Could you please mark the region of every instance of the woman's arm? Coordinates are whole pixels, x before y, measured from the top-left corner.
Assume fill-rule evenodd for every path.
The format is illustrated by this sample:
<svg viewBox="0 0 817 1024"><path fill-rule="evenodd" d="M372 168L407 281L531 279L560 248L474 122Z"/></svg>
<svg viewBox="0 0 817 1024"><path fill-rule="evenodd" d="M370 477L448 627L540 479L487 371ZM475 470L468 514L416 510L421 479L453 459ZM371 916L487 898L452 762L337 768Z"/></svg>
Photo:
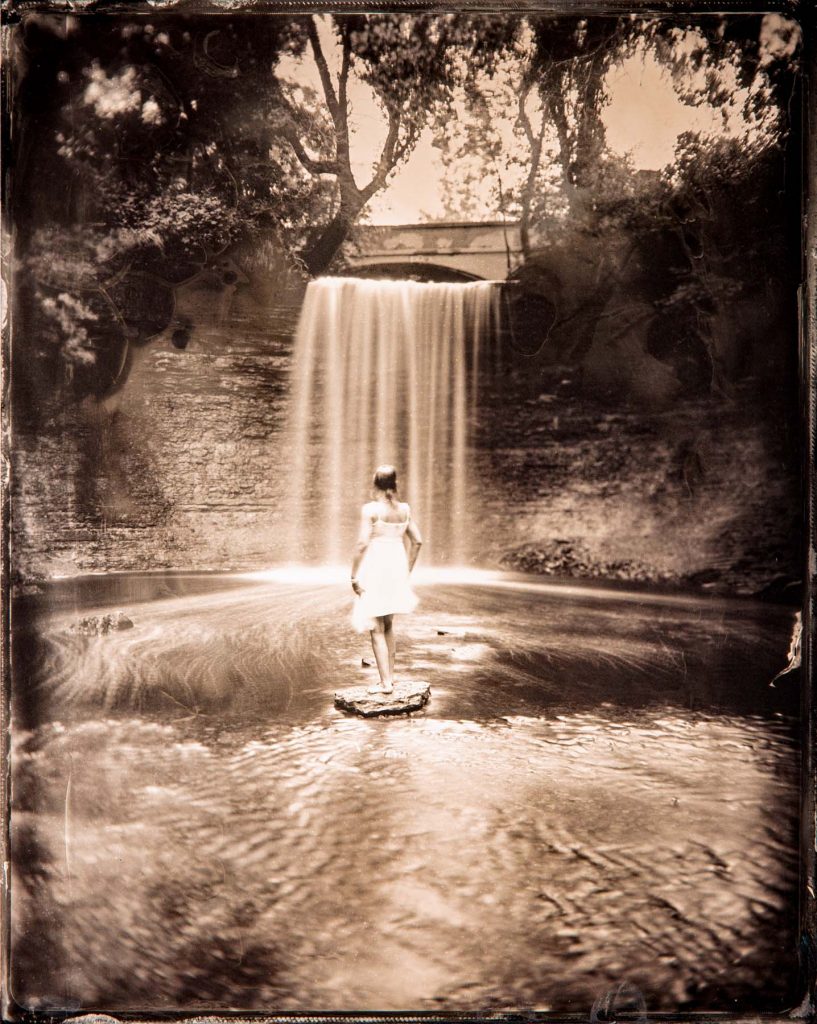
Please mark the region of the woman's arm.
<svg viewBox="0 0 817 1024"><path fill-rule="evenodd" d="M419 529L413 519L410 519L405 536L409 538L408 562L410 573L413 568L419 555L420 548L423 542Z"/></svg>
<svg viewBox="0 0 817 1024"><path fill-rule="evenodd" d="M371 538L372 528L372 519L367 506L364 506L361 512L360 530L351 568L352 586L355 594L359 596L363 592L357 580L357 573Z"/></svg>

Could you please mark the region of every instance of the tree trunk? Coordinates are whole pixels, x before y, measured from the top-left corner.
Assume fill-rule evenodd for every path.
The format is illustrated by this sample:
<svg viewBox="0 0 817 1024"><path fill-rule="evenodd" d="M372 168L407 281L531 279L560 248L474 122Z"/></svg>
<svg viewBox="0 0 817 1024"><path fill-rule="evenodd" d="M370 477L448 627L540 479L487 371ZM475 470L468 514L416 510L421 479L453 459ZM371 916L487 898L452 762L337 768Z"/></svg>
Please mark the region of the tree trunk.
<svg viewBox="0 0 817 1024"><path fill-rule="evenodd" d="M531 148L531 164L527 180L523 188L521 198L520 233L520 243L524 259L528 259L531 254L530 231L532 203L541 156L545 123L543 114L542 126L538 137L536 137Z"/></svg>
<svg viewBox="0 0 817 1024"><path fill-rule="evenodd" d="M338 211L329 224L316 230L300 255L309 274L314 277L326 272L355 224L359 210L342 209Z"/></svg>

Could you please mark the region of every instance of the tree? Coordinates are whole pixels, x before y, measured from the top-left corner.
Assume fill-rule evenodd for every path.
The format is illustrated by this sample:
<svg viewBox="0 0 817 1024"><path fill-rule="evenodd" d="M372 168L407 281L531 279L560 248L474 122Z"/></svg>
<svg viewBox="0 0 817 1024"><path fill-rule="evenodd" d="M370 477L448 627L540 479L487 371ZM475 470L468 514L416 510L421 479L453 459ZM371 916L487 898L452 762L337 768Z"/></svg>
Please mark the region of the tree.
<svg viewBox="0 0 817 1024"><path fill-rule="evenodd" d="M571 216L580 214L581 193L597 188L602 184L605 172L605 133L601 115L607 100L605 78L614 61L622 58L639 34L639 23L630 18L601 16L590 18L532 18L534 40L530 71L558 137L563 186Z"/></svg>
<svg viewBox="0 0 817 1024"><path fill-rule="evenodd" d="M796 160L785 160L785 142L793 125L787 117L795 92L799 29L782 17L769 15L749 18L628 19L518 18L499 51L473 61L465 100L469 116L459 134L440 139L451 171L469 161L469 176L456 175L459 189L504 175L502 196L493 191L497 210L518 218L527 266L519 273L531 284L539 271L548 278L553 260L542 247L575 249L584 234L592 239L597 269L581 307L564 308L551 329L550 340L567 360L580 361L593 333L586 324L599 318L607 299L621 288L656 308L655 354L674 360L690 383L707 381L714 391L729 391L729 380L746 364L740 352L748 343L726 311L772 273L779 260L798 251L785 243L779 227L797 204L783 205L779 197L788 190L795 195ZM682 135L674 162L663 176L641 174L606 146L602 116L607 99L608 75L614 64L639 53L656 58L671 70L677 94L688 103L722 111L732 134ZM516 112L513 140L503 140L499 113L513 96ZM558 333L573 330L575 344ZM736 207L747 211L744 218L733 217Z"/></svg>
<svg viewBox="0 0 817 1024"><path fill-rule="evenodd" d="M166 328L173 314L175 286L218 264L227 247L244 231L259 226L258 197L239 180L246 157L239 113L271 78L271 67L286 44L286 24L282 19L220 18L217 29L179 14L143 19L30 15L16 28L16 149L10 208L14 217L18 259L27 272L18 276L20 302L32 318L34 349L24 369L40 378L28 388L33 395L67 380L78 395L104 393L121 384L128 372L131 350ZM275 207L276 193L269 188L266 208ZM63 372L52 361L58 352Z"/></svg>
<svg viewBox="0 0 817 1024"><path fill-rule="evenodd" d="M546 218L570 217L574 225L587 219L587 204L599 196L611 171L619 184L615 157L606 149L601 114L606 100L604 78L615 59L620 59L637 35L631 19L607 18L517 16L485 19L494 47L477 49L469 60L462 102L467 113L464 127L452 136L447 123L438 124L439 144L448 166L453 169L477 153L485 171L472 171L474 181L488 176L496 182L496 208L519 219L522 250L528 257L534 248L533 234ZM503 135L501 111L510 107L516 111L513 139ZM459 177L459 198L470 183Z"/></svg>
<svg viewBox="0 0 817 1024"><path fill-rule="evenodd" d="M798 275L799 195L799 162L786 153L796 152L800 139L800 121L797 115L800 29L797 23L776 14L731 18L722 16L653 25L649 45L671 70L677 91L691 105L705 104L724 112L739 110L742 135L704 137L691 131L679 136L674 164L663 175L670 192L658 218L677 241L684 267L661 300L665 318L686 320L706 357L710 390L729 395L736 379L746 371L766 374L770 366L768 344L751 353L751 331L741 324L741 308L753 307L752 322L764 321L767 337L777 328L790 329L794 305L787 295L787 283Z"/></svg>
<svg viewBox="0 0 817 1024"><path fill-rule="evenodd" d="M321 83L323 105L329 129L314 155L308 151L303 138L304 126L311 121L282 86L275 95L275 125L292 148L303 169L315 179L330 177L335 187L332 216L315 228L301 254L308 272L318 274L327 269L369 200L386 186L392 172L408 158L435 112L450 109L457 53L465 38L460 20L456 15L333 15L330 23L340 51L340 67L334 81L315 15L300 20L305 49L308 45ZM351 155L349 86L353 77L371 88L383 113L386 132L380 153L368 180L359 186L352 170Z"/></svg>
<svg viewBox="0 0 817 1024"><path fill-rule="evenodd" d="M212 20L174 12L150 18L26 15L14 33L17 50L17 149L12 201L20 259L30 272L20 290L41 325L36 335L60 353L68 377L79 394L105 392L121 384L128 372L130 350L166 328L173 314L175 287L212 266L239 239L251 239L256 253L272 237L316 275L328 268L363 209L412 151L434 112L449 106L459 51L472 37L461 17L452 15L257 16L235 14ZM352 169L352 87L371 89L383 114L383 142L369 177L358 185ZM275 72L286 57L313 63L318 88ZM54 180L54 189L28 189L33 180ZM337 74L330 68L337 49Z"/></svg>
<svg viewBox="0 0 817 1024"><path fill-rule="evenodd" d="M169 12L152 18L26 15L13 34L16 125L12 201L18 256L29 272L19 284L43 329L34 333L49 351L57 351L78 393L104 393L126 377L130 350L165 329L173 314L175 287L218 262L238 238L270 239L297 255L312 274L328 269L370 199L383 189L432 123L459 190L450 203L482 195L491 180L494 206L502 216L519 217L526 255L559 225L609 239L646 221L636 211L647 202L631 168L605 146L603 120L607 75L614 62L645 45L670 67L680 92L694 102L724 105L735 92L730 76L742 86L746 118L765 145L777 146L786 129L779 112L794 83L795 29L779 16L644 21L616 18L414 14L229 16L209 19ZM360 89L370 89L382 113L382 142L369 174L360 183L353 172L354 106ZM286 59L314 68L314 86L283 74ZM511 138L497 113L510 105L515 113ZM690 174L693 161L678 160L677 174Z"/></svg>

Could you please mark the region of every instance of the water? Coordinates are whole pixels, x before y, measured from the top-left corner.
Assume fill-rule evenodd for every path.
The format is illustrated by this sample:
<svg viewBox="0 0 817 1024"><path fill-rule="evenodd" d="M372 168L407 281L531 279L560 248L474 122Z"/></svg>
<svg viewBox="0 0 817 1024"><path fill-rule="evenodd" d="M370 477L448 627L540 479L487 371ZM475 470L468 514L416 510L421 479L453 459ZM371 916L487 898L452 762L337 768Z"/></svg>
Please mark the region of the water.
<svg viewBox="0 0 817 1024"><path fill-rule="evenodd" d="M24 1004L54 1009L429 1010L550 1009L588 1014L593 1003L626 980L641 992L648 1010L779 1010L794 999L796 930L797 696L791 683L767 684L785 661L793 614L756 604L555 585L508 574L430 571L419 577L420 611L398 622L398 675L430 680L433 699L411 718L364 721L334 710L332 690L373 678L360 660L371 652L349 629L349 585L323 572L291 569L250 578L165 578L159 594L150 578L86 580L15 608L15 721L13 844L14 993ZM130 615L135 628L103 637L76 636L67 628L79 615L100 614L114 604Z"/></svg>
<svg viewBox="0 0 817 1024"><path fill-rule="evenodd" d="M427 549L434 561L462 563L468 556L472 522L471 445L481 350L496 322L500 289L492 282L460 284L325 278L309 283L298 327L294 355L292 416L287 450L291 455L290 521L294 532L291 548L294 560L336 561L352 548L360 505L368 499L373 468L384 463L399 467L402 490L424 532Z"/></svg>

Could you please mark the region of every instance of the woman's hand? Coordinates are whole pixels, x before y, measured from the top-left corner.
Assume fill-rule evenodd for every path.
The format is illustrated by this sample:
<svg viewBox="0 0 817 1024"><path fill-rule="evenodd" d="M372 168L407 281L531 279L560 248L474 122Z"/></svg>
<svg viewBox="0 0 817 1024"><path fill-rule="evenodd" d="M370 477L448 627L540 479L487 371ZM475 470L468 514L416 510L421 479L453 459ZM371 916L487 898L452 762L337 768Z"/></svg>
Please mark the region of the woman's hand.
<svg viewBox="0 0 817 1024"><path fill-rule="evenodd" d="M412 518L405 533L409 543L409 549L407 553L409 573L411 573L413 569L420 551L423 541L418 527Z"/></svg>
<svg viewBox="0 0 817 1024"><path fill-rule="evenodd" d="M352 587L356 596L360 597L364 592L357 579L357 575L370 541L372 532L372 520L369 506L362 506L361 515L360 531L356 549L351 566L351 579Z"/></svg>

